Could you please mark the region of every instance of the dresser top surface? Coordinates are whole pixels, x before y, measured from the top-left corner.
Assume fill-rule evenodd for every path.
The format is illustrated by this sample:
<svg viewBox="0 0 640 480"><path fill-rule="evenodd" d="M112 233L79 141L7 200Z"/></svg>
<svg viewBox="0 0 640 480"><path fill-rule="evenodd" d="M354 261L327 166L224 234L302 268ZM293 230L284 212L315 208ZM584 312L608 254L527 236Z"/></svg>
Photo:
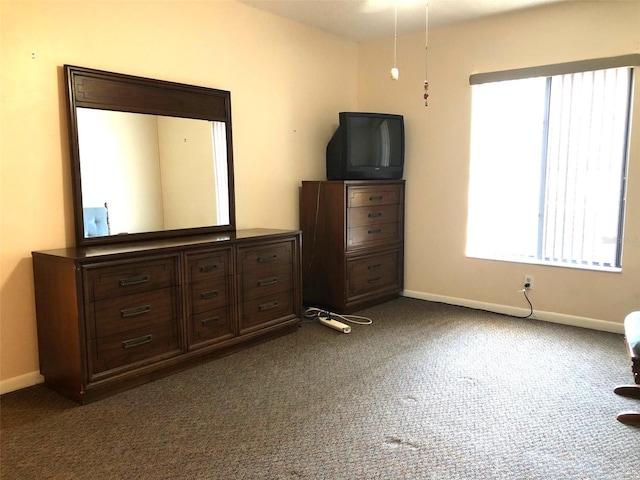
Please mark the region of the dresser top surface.
<svg viewBox="0 0 640 480"><path fill-rule="evenodd" d="M187 247L222 246L229 243L242 243L246 241L276 239L300 234L300 230L294 230L259 228L254 228L214 234L206 234L127 243L101 246L83 247L73 247L38 251L34 251L32 255L43 255L69 258L79 260L85 259L89 260L111 255L126 254L135 254Z"/></svg>

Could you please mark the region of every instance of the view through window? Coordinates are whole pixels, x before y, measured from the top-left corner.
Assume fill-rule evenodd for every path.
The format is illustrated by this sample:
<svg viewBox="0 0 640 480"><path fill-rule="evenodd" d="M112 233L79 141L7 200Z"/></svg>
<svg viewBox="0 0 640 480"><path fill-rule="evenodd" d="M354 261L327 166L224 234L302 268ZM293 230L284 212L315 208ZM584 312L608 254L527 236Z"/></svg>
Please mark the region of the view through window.
<svg viewBox="0 0 640 480"><path fill-rule="evenodd" d="M588 268L620 269L621 265L625 183L627 163L631 91L633 70L625 67L550 76L490 82L473 85L472 128L467 241L467 255L480 258L547 263Z"/></svg>

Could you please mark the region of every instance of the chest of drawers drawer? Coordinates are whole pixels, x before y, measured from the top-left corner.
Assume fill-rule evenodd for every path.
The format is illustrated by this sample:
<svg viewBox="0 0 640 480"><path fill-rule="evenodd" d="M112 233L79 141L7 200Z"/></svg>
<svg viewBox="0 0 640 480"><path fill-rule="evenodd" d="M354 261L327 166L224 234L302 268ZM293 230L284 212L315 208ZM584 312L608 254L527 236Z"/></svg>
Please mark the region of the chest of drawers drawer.
<svg viewBox="0 0 640 480"><path fill-rule="evenodd" d="M401 250L394 251L354 258L348 261L348 297L354 297L368 293L389 289L393 290L399 288L401 284L401 280L398 275L398 265L402 260Z"/></svg>
<svg viewBox="0 0 640 480"><path fill-rule="evenodd" d="M398 184L391 184L387 185L365 186L347 186L347 208L395 204L400 204L402 196L402 187Z"/></svg>
<svg viewBox="0 0 640 480"><path fill-rule="evenodd" d="M124 295L128 295L172 286L178 284L178 265L176 257L153 258L140 262L121 262L113 264L94 266L85 270L85 302L91 302Z"/></svg>
<svg viewBox="0 0 640 480"><path fill-rule="evenodd" d="M88 305L89 316L94 319L95 331L90 330L90 337L103 337L128 331L160 325L170 326L178 315L176 308L178 302L176 297L177 293L174 288L171 287L98 301Z"/></svg>
<svg viewBox="0 0 640 480"><path fill-rule="evenodd" d="M358 248L363 248L384 245L401 240L401 232L398 223L387 223L349 228L347 232L347 250Z"/></svg>
<svg viewBox="0 0 640 480"><path fill-rule="evenodd" d="M386 205L359 207L347 208L347 228L367 226L384 223L397 223L399 220L399 209L398 204L389 204L391 205Z"/></svg>
<svg viewBox="0 0 640 480"><path fill-rule="evenodd" d="M245 331L248 329L261 326L273 320L279 319L293 313L294 311L292 291L283 291L259 298L247 300L242 304L242 311L241 328Z"/></svg>
<svg viewBox="0 0 640 480"><path fill-rule="evenodd" d="M217 250L201 252L190 252L186 254L189 274L188 275L188 283L193 283L215 279L224 278L232 275L231 249L219 249Z"/></svg>
<svg viewBox="0 0 640 480"><path fill-rule="evenodd" d="M91 340L88 345L90 364L90 380L96 380L108 374L112 374L124 369L131 369L146 363L150 363L159 359L180 354L179 342L174 328L166 325L155 325L151 327L129 331Z"/></svg>
<svg viewBox="0 0 640 480"><path fill-rule="evenodd" d="M284 265L288 265L292 263L292 243L288 242L278 242L280 243L270 244L264 246L249 248L243 248L239 249L239 260L241 273L243 276L250 275L256 275L258 276L266 274L274 268Z"/></svg>
<svg viewBox="0 0 640 480"><path fill-rule="evenodd" d="M272 269L252 270L243 275L243 283L242 287L244 299L248 300L265 296L284 291L290 291L292 287L292 277L291 264L285 264Z"/></svg>

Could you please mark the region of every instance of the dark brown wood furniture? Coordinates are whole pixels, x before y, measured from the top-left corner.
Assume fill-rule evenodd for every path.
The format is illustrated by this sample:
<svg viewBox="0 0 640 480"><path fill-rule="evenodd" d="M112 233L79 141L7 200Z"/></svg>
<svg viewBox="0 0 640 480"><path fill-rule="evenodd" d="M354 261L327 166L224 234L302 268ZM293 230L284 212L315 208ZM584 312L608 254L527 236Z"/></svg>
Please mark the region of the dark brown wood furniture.
<svg viewBox="0 0 640 480"><path fill-rule="evenodd" d="M621 395L640 399L640 311L635 311L626 316L624 321L626 345L632 362L631 370L634 378L635 384L631 385L622 385L615 388L614 393ZM640 426L640 411L626 411L619 414L616 418L621 422L629 425Z"/></svg>
<svg viewBox="0 0 640 480"><path fill-rule="evenodd" d="M403 290L404 262L404 181L379 180L375 181L302 181L300 216L300 225L304 235L303 254L303 289L305 306L324 308L340 313L351 313L360 309L395 298Z"/></svg>
<svg viewBox="0 0 640 480"><path fill-rule="evenodd" d="M262 229L238 231L232 235L214 234L100 247L81 247L38 252L33 253L40 364L46 385L77 402L85 403L154 379L199 361L232 351L242 345L294 331L302 315L300 259L300 232Z"/></svg>
<svg viewBox="0 0 640 480"><path fill-rule="evenodd" d="M236 231L230 92L66 65L63 69L68 103L70 150L77 247L32 252L33 261L40 370L47 386L83 404L151 380L188 366L275 336L295 331L302 316L301 231L293 230L252 229ZM94 236L84 234L84 209L108 202L110 231Z"/></svg>

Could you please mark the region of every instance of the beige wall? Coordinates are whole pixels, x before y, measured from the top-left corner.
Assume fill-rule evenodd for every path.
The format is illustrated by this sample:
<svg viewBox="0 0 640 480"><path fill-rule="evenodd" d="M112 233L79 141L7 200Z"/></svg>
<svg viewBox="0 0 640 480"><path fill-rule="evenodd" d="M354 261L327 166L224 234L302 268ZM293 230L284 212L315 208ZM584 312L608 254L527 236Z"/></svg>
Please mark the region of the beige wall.
<svg viewBox="0 0 640 480"><path fill-rule="evenodd" d="M324 176L324 149L337 120L337 111L356 108L357 45L231 1L128 1L0 1L0 110L1 114L0 229L1 262L0 267L0 387L3 392L39 381L31 251L72 246L74 241L68 143L61 65L68 64L231 90L236 188L237 223L240 228L267 226L286 228L298 228L298 187L302 178L319 179Z"/></svg>
<svg viewBox="0 0 640 480"><path fill-rule="evenodd" d="M640 307L640 77L636 74L633 136L631 142L623 268L620 274L465 258L471 102L470 74L634 53L640 53L640 2L575 2L529 11L429 31L428 72L431 93L429 107L425 108L423 99L425 37L423 32L398 38L399 82L388 79L393 57L393 41L388 39L361 44L359 48L358 106L362 110L387 111L405 114L407 134L405 178L407 182L406 213L406 291L407 295L517 314L528 313L528 305L519 290L525 274L535 275L535 288L530 295L539 318L618 331L625 314Z"/></svg>

